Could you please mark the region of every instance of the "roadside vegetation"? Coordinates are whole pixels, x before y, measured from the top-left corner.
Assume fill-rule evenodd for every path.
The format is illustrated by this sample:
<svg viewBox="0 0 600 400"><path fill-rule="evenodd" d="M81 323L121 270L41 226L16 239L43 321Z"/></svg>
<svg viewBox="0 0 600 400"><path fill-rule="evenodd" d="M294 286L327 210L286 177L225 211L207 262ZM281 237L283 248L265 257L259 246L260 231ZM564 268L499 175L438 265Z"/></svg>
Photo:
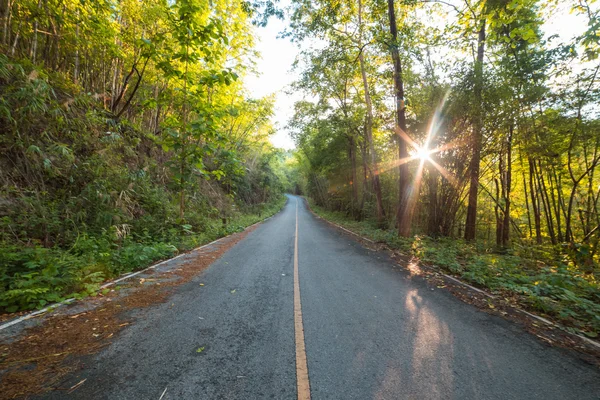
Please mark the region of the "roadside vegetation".
<svg viewBox="0 0 600 400"><path fill-rule="evenodd" d="M251 98L242 85L253 58L250 11L237 2L175 1L0 1L2 21L0 71L0 313L39 308L65 298L94 294L104 281L239 230L276 212L285 202L283 192L292 188L287 169L288 153L273 148L267 139L274 131L271 122L274 98Z"/></svg>
<svg viewBox="0 0 600 400"><path fill-rule="evenodd" d="M597 337L600 332L600 193L599 44L598 25L600 14L596 3L585 1L504 1L424 2L359 0L341 3L321 0L292 2L290 36L304 47L297 63L296 89L306 94L305 100L297 102L289 126L297 143L296 164L299 190L310 198L316 212L364 236L385 243L473 283L512 298L528 308L541 312L588 336Z"/></svg>

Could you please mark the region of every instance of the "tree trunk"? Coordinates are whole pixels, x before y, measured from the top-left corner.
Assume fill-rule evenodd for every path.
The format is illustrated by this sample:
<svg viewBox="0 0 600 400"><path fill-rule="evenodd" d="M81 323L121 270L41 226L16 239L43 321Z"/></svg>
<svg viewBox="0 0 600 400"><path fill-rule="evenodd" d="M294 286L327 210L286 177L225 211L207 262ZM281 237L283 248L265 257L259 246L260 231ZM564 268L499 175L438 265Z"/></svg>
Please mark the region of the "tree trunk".
<svg viewBox="0 0 600 400"><path fill-rule="evenodd" d="M432 237L437 237L441 233L440 224L440 220L438 217L438 215L441 210L438 210L438 178L439 174L435 168L429 167L428 176L428 182L429 206L428 215L427 234Z"/></svg>
<svg viewBox="0 0 600 400"><path fill-rule="evenodd" d="M3 39L2 43L7 46L10 40L10 25L12 13L12 10L13 0L7 0L6 8L4 17L3 34Z"/></svg>
<svg viewBox="0 0 600 400"><path fill-rule="evenodd" d="M504 228L504 221L503 217L501 217L500 213L501 211L499 202L501 197L501 192L500 185L497 178L494 178L494 182L496 191L496 199L494 207L494 210L496 222L496 245L501 248L502 244L502 240Z"/></svg>
<svg viewBox="0 0 600 400"><path fill-rule="evenodd" d="M74 58L74 70L73 74L74 82L76 84L80 83L79 82L80 56L79 43L80 43L79 38L79 30L80 22L79 24L80 12L78 8L76 16L77 20L76 27L76 46Z"/></svg>
<svg viewBox="0 0 600 400"><path fill-rule="evenodd" d="M483 19L478 34L478 44L477 57L474 70L475 74L474 94L475 100L475 115L473 127L472 141L473 153L469 167L470 181L467 212L465 228L465 240L474 240L476 235L477 202L479 181L479 176L482 140L483 119L481 103L482 105L483 67L485 46L486 30L486 23Z"/></svg>
<svg viewBox="0 0 600 400"><path fill-rule="evenodd" d="M512 148L513 126L511 125L507 139L506 150L506 169L504 183L504 199L505 203L504 214L503 231L501 244L504 247L508 246L510 231L510 211L511 201L510 199L511 195L512 173Z"/></svg>
<svg viewBox="0 0 600 400"><path fill-rule="evenodd" d="M127 110L130 105L132 100L136 93L143 79L144 74L148 63L150 58L147 58L142 68L141 72L136 69L135 67L135 71L138 76L138 79L128 98L120 111L116 114L116 119L120 118L123 113Z"/></svg>
<svg viewBox="0 0 600 400"><path fill-rule="evenodd" d="M357 177L356 154L356 147L355 140L354 136L350 135L348 136L349 144L349 156L351 163L351 182L350 182L352 189L352 216L357 219L358 207L359 203L358 196Z"/></svg>
<svg viewBox="0 0 600 400"><path fill-rule="evenodd" d="M408 159L408 151L406 137L407 133L402 72L402 66L398 49L398 37L394 4L394 0L388 0L388 12L390 28L390 33L392 38L391 53L394 68L393 75L396 106L396 120L398 132L398 153L400 164L398 168L399 175L398 180L398 195L397 224L399 236L406 237L410 236L412 217L414 208L410 198L409 182L410 180L408 167L408 163L402 161ZM418 194L413 193L414 197Z"/></svg>
<svg viewBox="0 0 600 400"><path fill-rule="evenodd" d="M22 18L19 18L19 22L17 26L17 30L14 41L11 48L11 56L13 56L14 57L18 43L20 35L20 31L22 23ZM19 6L18 2L16 6L17 8L17 13L19 10Z"/></svg>
<svg viewBox="0 0 600 400"><path fill-rule="evenodd" d="M369 194L368 185L368 160L366 144L361 146L363 177L363 192L361 198L360 206L359 208L361 212L361 219L362 215L366 198Z"/></svg>
<svg viewBox="0 0 600 400"><path fill-rule="evenodd" d="M32 61L33 64L37 63L36 62L37 51L38 45L38 28L39 24L38 17L39 17L37 13L38 12L41 5L41 0L38 0L37 8L35 18L34 16L35 21L33 25L33 35L30 53L30 57Z"/></svg>
<svg viewBox="0 0 600 400"><path fill-rule="evenodd" d="M359 60L360 67L365 95L364 93L367 112L365 127L365 134L369 147L371 162L371 167L373 183L373 187L376 197L377 218L379 227L382 228L385 226L385 214L382 197L379 175L379 169L372 136L373 122L373 109L366 72L364 57L364 50L359 42L360 49ZM358 19L359 29L362 29L362 5L361 0L359 0Z"/></svg>
<svg viewBox="0 0 600 400"><path fill-rule="evenodd" d="M539 202L539 198L537 194L536 188L537 186L535 180L535 161L531 158L528 159L529 167L529 173L530 181L529 179L531 200L534 217L535 228L536 234L536 244L542 244L541 229L541 220Z"/></svg>
<svg viewBox="0 0 600 400"><path fill-rule="evenodd" d="M522 155L521 151L519 154L519 158L522 174L523 186L525 201L527 216L529 235L531 239L533 236L533 228L529 203L529 196L527 187L527 183Z"/></svg>
<svg viewBox="0 0 600 400"><path fill-rule="evenodd" d="M551 209L546 186L543 175L541 161L538 160L539 170L539 174L536 167L536 173L538 181L538 186L540 189L540 193L541 197L547 224L548 232L550 236L551 242L554 245L558 243L556 237L554 229L554 225L552 217L552 211Z"/></svg>
<svg viewBox="0 0 600 400"><path fill-rule="evenodd" d="M187 158L187 131L188 103L187 105L188 97L188 69L189 63L188 59L189 51L189 28L188 31L188 41L186 41L185 56L186 54L183 86L183 94L182 117L182 133L181 160L180 171L181 175L180 182L181 185L180 190L180 194L179 215L181 223L183 223L185 216L185 170Z"/></svg>
<svg viewBox="0 0 600 400"><path fill-rule="evenodd" d="M554 171L554 167L552 167L552 171L548 171L548 180L550 187L550 196L552 203L552 208L550 208L554 211L556 218L556 230L558 241L562 243L563 239L561 224L560 201L561 200L557 200L558 193L559 191L558 180L552 178L556 178ZM554 186L556 182L556 187Z"/></svg>

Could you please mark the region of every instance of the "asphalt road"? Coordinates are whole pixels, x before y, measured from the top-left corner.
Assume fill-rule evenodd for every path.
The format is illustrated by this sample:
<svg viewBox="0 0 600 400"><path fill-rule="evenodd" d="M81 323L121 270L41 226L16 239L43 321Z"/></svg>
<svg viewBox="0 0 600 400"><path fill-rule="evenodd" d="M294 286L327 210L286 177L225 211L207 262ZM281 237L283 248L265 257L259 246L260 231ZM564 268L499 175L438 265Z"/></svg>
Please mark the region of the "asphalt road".
<svg viewBox="0 0 600 400"><path fill-rule="evenodd" d="M141 311L136 323L124 330L112 345L86 361L86 368L70 378L74 383L86 378L85 384L71 394L51 392L45 398L116 399L175 399L295 399L297 394L296 367L296 343L294 331L294 240L298 208L298 264L304 334L311 397L318 399L600 399L600 371L561 350L548 347L510 322L481 312L448 294L406 274L384 255L366 249L313 216L298 197L291 196L284 210L260 226L193 280L178 287L168 302Z"/></svg>

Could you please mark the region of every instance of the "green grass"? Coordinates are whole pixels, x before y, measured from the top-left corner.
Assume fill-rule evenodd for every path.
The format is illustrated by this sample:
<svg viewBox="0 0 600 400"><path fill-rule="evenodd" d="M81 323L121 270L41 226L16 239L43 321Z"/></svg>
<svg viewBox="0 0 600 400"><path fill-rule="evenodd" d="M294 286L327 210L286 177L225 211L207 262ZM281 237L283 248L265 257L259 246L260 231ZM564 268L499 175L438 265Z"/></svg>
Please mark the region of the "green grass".
<svg viewBox="0 0 600 400"><path fill-rule="evenodd" d="M79 298L96 294L101 283L122 274L142 269L160 260L169 258L178 253L192 249L233 233L242 231L247 227L278 212L285 205L286 198L282 195L275 202L255 206L251 209L238 211L224 225L222 221L217 219L207 220L202 232L194 232L184 225L182 230L172 233L166 238L158 239L143 235L131 236L117 241L113 235L90 236L81 235L70 249L54 248L46 248L39 246L26 247L6 244L0 247L0 287L5 288L0 294L0 311L11 312L41 308L50 303L57 302L72 297Z"/></svg>
<svg viewBox="0 0 600 400"><path fill-rule="evenodd" d="M520 306L551 317L559 321L571 331L583 333L590 337L597 337L600 332L600 283L596 275L581 272L559 248L528 245L515 245L507 251L500 253L492 246L488 246L484 243L468 243L461 239L449 238L432 238L425 236L415 236L411 238L399 238L394 230L379 230L373 221L354 221L342 213L328 211L311 204L312 210L323 218L336 223L362 236L387 245L408 255L417 257L421 262L457 276L470 283L488 290L493 293L516 300Z"/></svg>

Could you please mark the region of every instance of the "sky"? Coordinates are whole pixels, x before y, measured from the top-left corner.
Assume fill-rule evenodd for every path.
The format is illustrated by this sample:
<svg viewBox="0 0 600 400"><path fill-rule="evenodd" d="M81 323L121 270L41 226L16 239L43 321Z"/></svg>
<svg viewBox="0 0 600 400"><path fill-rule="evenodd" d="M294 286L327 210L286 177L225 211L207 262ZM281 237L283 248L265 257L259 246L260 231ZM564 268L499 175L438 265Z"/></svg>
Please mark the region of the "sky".
<svg viewBox="0 0 600 400"><path fill-rule="evenodd" d="M257 60L256 69L262 73L257 76L247 76L246 81L246 87L254 98L263 97L274 93L276 97L275 114L274 121L277 132L271 137L271 141L275 147L290 149L295 147L293 140L289 137L288 132L285 128L287 122L293 114L294 102L302 99L301 94L289 95L285 93L298 75L291 71L294 60L299 51L295 44L288 39L278 39L277 37L286 27L287 21L271 18L267 26L263 28L255 27L257 42L255 47L262 55L261 59Z"/></svg>
<svg viewBox="0 0 600 400"><path fill-rule="evenodd" d="M278 38L279 34L286 28L288 21L270 17L267 27L255 27L256 42L255 49L262 55L256 62L256 70L260 71L260 75L251 75L246 78L246 87L253 98L258 98L273 94L276 96L274 123L276 132L271 138L271 142L276 148L293 149L295 145L286 128L286 124L293 114L293 107L295 102L302 99L302 93L287 94L292 82L297 78L298 74L292 71L292 65L300 50L289 38ZM567 40L585 30L585 22L582 18L570 13L567 5L561 4L550 15L543 27L546 35L558 34L561 40Z"/></svg>

